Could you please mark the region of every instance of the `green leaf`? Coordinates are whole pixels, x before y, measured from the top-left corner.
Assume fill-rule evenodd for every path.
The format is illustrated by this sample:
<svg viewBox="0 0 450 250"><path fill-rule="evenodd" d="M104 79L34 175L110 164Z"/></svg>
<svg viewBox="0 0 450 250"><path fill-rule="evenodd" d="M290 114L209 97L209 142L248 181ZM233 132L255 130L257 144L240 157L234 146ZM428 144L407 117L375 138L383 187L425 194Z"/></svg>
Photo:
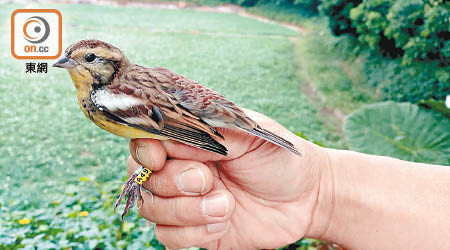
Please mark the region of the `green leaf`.
<svg viewBox="0 0 450 250"><path fill-rule="evenodd" d="M440 114L420 108L418 105L407 103L384 102L365 106L359 109L348 116L345 121L343 130L350 149L361 152L378 155L384 155L411 161L450 165L450 120Z"/></svg>
<svg viewBox="0 0 450 250"><path fill-rule="evenodd" d="M430 109L440 113L450 118L450 110L445 104L444 100L439 100L430 99L426 100L421 100L419 101L419 105L428 109Z"/></svg>
<svg viewBox="0 0 450 250"><path fill-rule="evenodd" d="M309 139L306 135L299 131L298 132L294 132L294 134L304 139L314 143L315 144L320 146L325 147L325 146L322 142L314 140Z"/></svg>

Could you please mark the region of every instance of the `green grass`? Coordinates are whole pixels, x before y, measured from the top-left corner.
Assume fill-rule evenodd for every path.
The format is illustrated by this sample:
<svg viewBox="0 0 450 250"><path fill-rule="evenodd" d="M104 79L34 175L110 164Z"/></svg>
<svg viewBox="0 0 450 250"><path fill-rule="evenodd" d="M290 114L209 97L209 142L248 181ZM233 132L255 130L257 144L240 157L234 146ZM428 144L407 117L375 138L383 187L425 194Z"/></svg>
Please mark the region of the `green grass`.
<svg viewBox="0 0 450 250"><path fill-rule="evenodd" d="M346 39L333 37L327 27L326 20L323 18L318 20L314 25L309 26L308 34L298 38L297 54L297 58L300 70L300 76L303 80L304 84L308 83L318 90L318 95L323 96L322 101L318 106L325 107L332 107L339 108L345 115L360 107L364 104L374 102L375 98L375 89L367 83L367 79L364 72L363 59L350 55L352 52L346 45L345 41L339 41L339 39Z"/></svg>
<svg viewBox="0 0 450 250"><path fill-rule="evenodd" d="M63 14L63 47L83 38L95 38L107 41L121 48L133 62L148 66L162 66L200 82L220 92L241 106L261 112L275 119L292 131L301 131L311 139L323 142L327 145L336 145L337 138L322 121L315 108L301 92L296 72L294 45L287 37L298 35L293 31L274 24L269 24L232 14L222 14L181 10L165 10L84 5L40 5L34 4L26 7L37 8L58 8ZM26 6L6 4L0 6L0 59L2 63L0 70L0 172L3 176L0 191L0 214L4 218L15 217L7 223L16 223L18 216L27 216L13 212L26 207L32 217L41 216L33 208L45 208L55 200L67 200L70 194L81 197L86 196L97 201L92 209L105 209L105 216L118 216L110 212L111 208L103 204L102 196L94 196L91 186L80 183L80 178L86 176L95 181L101 186L110 181L119 180L126 175L125 165L128 154L128 141L103 131L86 119L79 109L73 85L66 71L50 68L48 74L38 75L25 75L25 61L13 59L10 53L9 21L12 10ZM76 203L82 207L82 201L79 197ZM49 208L48 214L58 213Z"/></svg>
<svg viewBox="0 0 450 250"><path fill-rule="evenodd" d="M334 37L329 30L328 25L327 18L310 12L300 7L293 7L288 5L278 4L271 2L267 2L251 7L245 8L249 12L269 18L279 22L284 22L297 25L304 28L306 33L298 38L296 53L296 61L299 67L299 76L305 84L309 83L318 90L318 95L322 96L323 103L314 103L319 107L335 107L347 114L364 104L373 102L375 98L375 89L367 83L367 78L364 71L364 56L356 57L351 45L343 38Z"/></svg>
<svg viewBox="0 0 450 250"><path fill-rule="evenodd" d="M254 6L250 7L246 7L246 10L252 13L263 16L274 20L280 22L284 22L298 25L307 28L314 25L317 22L321 20L321 17L314 13L299 6L295 6L275 3L270 1L271 2L259 3Z"/></svg>

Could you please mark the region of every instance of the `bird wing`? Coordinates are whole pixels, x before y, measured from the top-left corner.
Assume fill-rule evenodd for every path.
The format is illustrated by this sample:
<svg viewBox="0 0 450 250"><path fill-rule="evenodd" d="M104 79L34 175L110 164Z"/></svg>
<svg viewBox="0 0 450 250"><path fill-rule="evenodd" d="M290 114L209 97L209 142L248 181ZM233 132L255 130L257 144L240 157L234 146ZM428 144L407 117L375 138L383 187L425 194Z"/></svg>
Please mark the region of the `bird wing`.
<svg viewBox="0 0 450 250"><path fill-rule="evenodd" d="M252 120L236 105L217 92L183 76L176 74L165 68L152 68L150 70L151 74L161 82L165 92L169 93L178 101L179 105L186 109L191 113L198 117L213 127L242 127L250 130L257 127L257 123Z"/></svg>
<svg viewBox="0 0 450 250"><path fill-rule="evenodd" d="M118 79L110 84L96 88L91 94L91 99L97 108L101 111L108 117L122 124L172 139L207 150L226 155L227 149L217 141L224 138L213 128L190 113L179 106L175 99L162 93L156 88L147 83L143 83L139 79L141 75L133 77L134 74L127 74L132 79Z"/></svg>
<svg viewBox="0 0 450 250"><path fill-rule="evenodd" d="M163 68L148 69L150 74L160 83L164 91L171 94L178 102L180 106L184 108L211 126L218 127L238 128L289 150L297 155L301 155L292 143L268 130L261 127L244 113L243 110L220 94L194 81Z"/></svg>

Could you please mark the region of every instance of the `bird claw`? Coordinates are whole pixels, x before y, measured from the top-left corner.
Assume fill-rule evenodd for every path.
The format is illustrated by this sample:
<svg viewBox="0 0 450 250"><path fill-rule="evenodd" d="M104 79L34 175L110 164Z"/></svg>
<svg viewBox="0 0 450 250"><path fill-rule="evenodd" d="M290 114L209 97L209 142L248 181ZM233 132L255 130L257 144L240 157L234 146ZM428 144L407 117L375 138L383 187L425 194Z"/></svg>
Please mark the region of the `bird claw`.
<svg viewBox="0 0 450 250"><path fill-rule="evenodd" d="M115 204L114 212L120 204L123 197L126 197L126 204L121 216L122 220L127 213L134 205L136 198L143 201L142 194L142 188L146 192L151 194L152 200L153 203L153 196L150 191L143 187L142 182L146 180L151 174L151 171L145 168L141 167L135 171L128 179L125 184ZM142 178L144 174L147 177ZM145 172L145 174L141 173Z"/></svg>

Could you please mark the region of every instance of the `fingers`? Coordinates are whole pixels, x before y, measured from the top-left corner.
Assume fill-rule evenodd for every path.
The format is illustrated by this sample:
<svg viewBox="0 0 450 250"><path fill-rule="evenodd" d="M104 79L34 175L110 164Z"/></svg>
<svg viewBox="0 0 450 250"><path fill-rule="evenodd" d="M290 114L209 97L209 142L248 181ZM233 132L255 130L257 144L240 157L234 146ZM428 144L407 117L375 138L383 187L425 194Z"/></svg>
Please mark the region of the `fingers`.
<svg viewBox="0 0 450 250"><path fill-rule="evenodd" d="M205 245L210 242L216 241L222 237L228 229L230 225L230 220L228 220L223 222L206 226L194 226L180 227L172 226L156 225L155 232L157 239L167 247L171 249L176 249L187 248L193 246L201 246Z"/></svg>
<svg viewBox="0 0 450 250"><path fill-rule="evenodd" d="M164 198L157 196L152 196L144 191L142 194L143 201L139 207L139 211L142 217L158 224L177 226L189 226L213 224L223 222L229 219L233 213L235 208L235 201L231 193L225 190L216 190L204 196L194 197L186 197Z"/></svg>
<svg viewBox="0 0 450 250"><path fill-rule="evenodd" d="M143 183L144 187L151 191L155 195L162 197L191 196L197 196L209 192L212 188L214 179L213 174L209 168L202 163L193 161L183 160L168 160L164 168L152 173L151 177ZM128 161L128 172L130 176L140 166L131 156Z"/></svg>
<svg viewBox="0 0 450 250"><path fill-rule="evenodd" d="M147 139L132 139L129 144L130 152L135 161L141 165L155 171L162 169L165 163L167 157L165 149L161 142L157 140Z"/></svg>
<svg viewBox="0 0 450 250"><path fill-rule="evenodd" d="M229 219L235 208L235 201L231 193L225 190L215 190L210 192L214 184L214 176L210 169L204 164L197 162L185 160L169 160L164 168L154 174L144 183L144 187L150 190L153 194L142 192L143 202L139 202L139 211L142 217L156 223L166 225L185 226L214 224L222 222ZM128 164L128 173L133 173L139 166L132 157L129 157ZM203 196L199 196L204 193L208 193Z"/></svg>

